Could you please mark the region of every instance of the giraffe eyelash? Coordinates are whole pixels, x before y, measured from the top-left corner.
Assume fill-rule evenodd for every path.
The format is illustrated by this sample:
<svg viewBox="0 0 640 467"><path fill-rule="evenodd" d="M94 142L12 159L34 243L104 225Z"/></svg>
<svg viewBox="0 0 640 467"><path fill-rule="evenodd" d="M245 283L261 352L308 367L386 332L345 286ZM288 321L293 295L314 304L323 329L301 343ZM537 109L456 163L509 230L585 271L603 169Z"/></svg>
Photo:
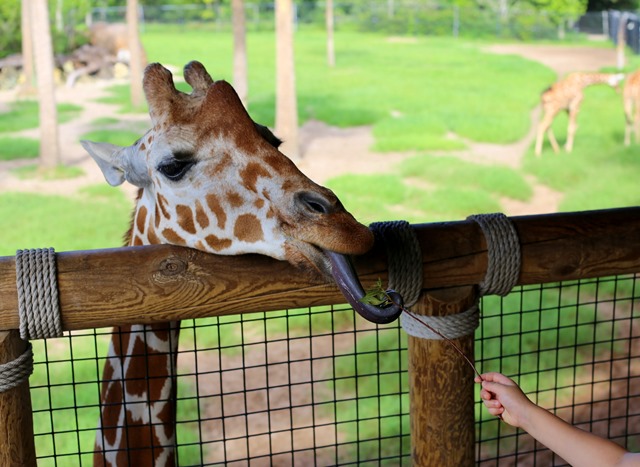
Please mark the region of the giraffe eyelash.
<svg viewBox="0 0 640 467"><path fill-rule="evenodd" d="M166 178L173 181L177 181L181 180L191 167L195 164L195 160L176 159L172 158L172 159L162 163L158 166L158 171L162 173Z"/></svg>

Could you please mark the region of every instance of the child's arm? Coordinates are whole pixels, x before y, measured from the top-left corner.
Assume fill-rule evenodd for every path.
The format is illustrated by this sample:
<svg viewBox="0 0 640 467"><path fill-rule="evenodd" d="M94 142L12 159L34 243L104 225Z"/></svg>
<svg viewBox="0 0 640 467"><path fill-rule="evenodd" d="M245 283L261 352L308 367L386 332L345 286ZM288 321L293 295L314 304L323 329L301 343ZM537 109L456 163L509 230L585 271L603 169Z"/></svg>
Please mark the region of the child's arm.
<svg viewBox="0 0 640 467"><path fill-rule="evenodd" d="M577 428L571 425L530 401L513 381L500 373L487 373L482 376L482 387L481 396L490 413L494 415L500 415L506 423L523 429L540 442L553 451L574 467L591 466L595 467L632 466L640 466L640 454L631 454L613 442ZM476 382L480 382L480 378L476 378Z"/></svg>

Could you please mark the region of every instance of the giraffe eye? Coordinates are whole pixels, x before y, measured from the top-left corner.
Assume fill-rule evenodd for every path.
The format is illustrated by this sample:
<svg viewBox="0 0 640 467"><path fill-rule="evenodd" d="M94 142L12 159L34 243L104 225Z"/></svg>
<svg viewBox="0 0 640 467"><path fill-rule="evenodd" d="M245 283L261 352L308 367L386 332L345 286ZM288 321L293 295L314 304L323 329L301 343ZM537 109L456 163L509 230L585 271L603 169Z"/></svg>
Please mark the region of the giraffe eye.
<svg viewBox="0 0 640 467"><path fill-rule="evenodd" d="M191 160L172 159L159 165L158 169L164 176L173 181L178 181L184 177L187 172L195 163L195 161Z"/></svg>

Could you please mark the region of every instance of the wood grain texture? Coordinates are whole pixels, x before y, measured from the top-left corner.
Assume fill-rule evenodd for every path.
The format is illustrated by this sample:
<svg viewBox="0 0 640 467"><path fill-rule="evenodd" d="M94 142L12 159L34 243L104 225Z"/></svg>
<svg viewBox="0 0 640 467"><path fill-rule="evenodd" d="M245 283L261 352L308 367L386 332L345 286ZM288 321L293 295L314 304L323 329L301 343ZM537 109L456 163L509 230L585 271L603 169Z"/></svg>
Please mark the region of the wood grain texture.
<svg viewBox="0 0 640 467"><path fill-rule="evenodd" d="M343 303L344 299L336 287L317 278L308 277L286 263L255 255L235 257L209 255L198 251L167 245L58 253L58 279L63 325L68 330L127 324L156 322L208 316ZM611 210L515 217L511 218L519 235L523 258L519 284L532 284L636 272L640 271L640 207ZM487 262L486 244L479 226L471 221L414 225L423 253L423 289L430 289L477 284L484 278ZM13 257L0 257L0 330L17 329L19 325L15 279L15 261ZM383 245L376 245L371 252L354 260L365 289L379 278L386 282L386 258Z"/></svg>
<svg viewBox="0 0 640 467"><path fill-rule="evenodd" d="M28 381L15 388L0 394L0 466L35 466L36 462L30 393ZM13 360L20 356L27 349L27 343L21 340L17 331L0 332L0 364L4 364Z"/></svg>
<svg viewBox="0 0 640 467"><path fill-rule="evenodd" d="M416 338L410 336L408 344L412 462L414 466L464 467L473 466L475 462L473 370L459 353L447 341ZM466 286L437 290L422 294L418 302L412 309L413 313L432 316L444 316L463 312L475 304L477 296L474 287ZM473 334L452 341L473 361Z"/></svg>

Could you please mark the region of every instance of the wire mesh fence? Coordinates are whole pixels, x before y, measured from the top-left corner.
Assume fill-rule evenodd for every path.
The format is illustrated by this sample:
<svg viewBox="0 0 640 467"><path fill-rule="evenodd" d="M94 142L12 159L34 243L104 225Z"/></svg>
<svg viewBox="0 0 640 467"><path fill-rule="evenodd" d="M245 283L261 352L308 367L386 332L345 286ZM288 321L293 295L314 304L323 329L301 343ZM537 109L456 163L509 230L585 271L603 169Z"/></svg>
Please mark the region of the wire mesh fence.
<svg viewBox="0 0 640 467"><path fill-rule="evenodd" d="M407 360L407 337L398 325L375 326L355 316L350 307L324 307L183 321L178 359L177 465L381 465L409 465L411 460ZM482 322L476 333L476 363L480 371L500 371L514 377L533 400L573 424L609 438L634 451L640 447L640 331L636 275L520 287L505 298L485 297L482 302ZM91 465L95 432L99 417L99 380L110 336L110 330L68 332L63 338L34 342L36 364L31 386L38 465ZM565 463L525 434L502 423L484 411L476 397L476 458L478 465L561 465Z"/></svg>

